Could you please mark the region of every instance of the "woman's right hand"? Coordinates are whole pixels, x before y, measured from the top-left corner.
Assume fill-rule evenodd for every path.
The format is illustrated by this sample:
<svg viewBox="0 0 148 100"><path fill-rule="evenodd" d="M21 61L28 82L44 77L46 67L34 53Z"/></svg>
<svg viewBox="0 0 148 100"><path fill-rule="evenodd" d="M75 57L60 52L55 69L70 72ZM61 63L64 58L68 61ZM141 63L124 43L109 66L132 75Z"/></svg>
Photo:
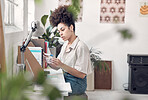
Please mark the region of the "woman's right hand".
<svg viewBox="0 0 148 100"><path fill-rule="evenodd" d="M60 67L57 67L54 63L52 59L57 59L52 57L54 56L50 55L52 54L43 53L43 58L46 63L49 64L50 67L56 70L60 69L58 68Z"/></svg>

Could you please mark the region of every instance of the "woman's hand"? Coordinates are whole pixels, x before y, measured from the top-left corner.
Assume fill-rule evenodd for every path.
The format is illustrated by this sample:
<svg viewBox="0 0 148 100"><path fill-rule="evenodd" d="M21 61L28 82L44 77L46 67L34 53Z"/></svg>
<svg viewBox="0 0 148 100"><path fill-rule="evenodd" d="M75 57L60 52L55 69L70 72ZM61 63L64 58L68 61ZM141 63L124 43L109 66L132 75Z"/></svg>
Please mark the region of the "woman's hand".
<svg viewBox="0 0 148 100"><path fill-rule="evenodd" d="M56 67L60 67L61 68L63 64L58 58L53 58L53 56L50 60L50 65Z"/></svg>
<svg viewBox="0 0 148 100"><path fill-rule="evenodd" d="M51 68L55 69L55 70L58 70L60 68L57 66L57 64L55 64L55 62L54 62L55 60L53 60L58 58L53 58L51 55L51 54L43 53L43 59L46 63L49 64ZM61 61L60 61L61 62ZM57 62L56 63L57 63Z"/></svg>
<svg viewBox="0 0 148 100"><path fill-rule="evenodd" d="M86 75L86 74L79 71L61 62L58 58L53 58L53 56L50 60L50 64L51 68L55 68L53 69L58 68L58 69L61 68L72 75L83 79Z"/></svg>

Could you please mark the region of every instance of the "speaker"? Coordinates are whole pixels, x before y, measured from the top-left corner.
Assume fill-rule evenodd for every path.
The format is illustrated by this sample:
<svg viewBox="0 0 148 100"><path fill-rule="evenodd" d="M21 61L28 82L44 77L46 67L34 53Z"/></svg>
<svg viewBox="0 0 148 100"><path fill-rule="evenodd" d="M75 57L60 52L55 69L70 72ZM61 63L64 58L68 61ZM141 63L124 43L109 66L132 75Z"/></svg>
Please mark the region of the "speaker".
<svg viewBox="0 0 148 100"><path fill-rule="evenodd" d="M148 65L148 55L142 55L132 54L128 54L127 57L127 63L129 63L129 65Z"/></svg>
<svg viewBox="0 0 148 100"><path fill-rule="evenodd" d="M129 65L129 76L128 80L129 82L128 89L130 93L141 94L148 94L148 66L134 65Z"/></svg>

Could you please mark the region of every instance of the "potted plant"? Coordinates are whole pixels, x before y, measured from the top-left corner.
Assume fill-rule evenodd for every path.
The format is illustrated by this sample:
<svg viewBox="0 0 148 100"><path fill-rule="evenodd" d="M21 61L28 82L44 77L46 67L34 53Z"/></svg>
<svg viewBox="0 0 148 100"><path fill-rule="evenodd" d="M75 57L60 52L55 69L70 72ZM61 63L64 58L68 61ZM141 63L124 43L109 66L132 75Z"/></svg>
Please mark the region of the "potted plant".
<svg viewBox="0 0 148 100"><path fill-rule="evenodd" d="M97 73L103 73L104 71L107 72L107 70L111 70L110 69L108 65L105 61L102 61L100 56L101 56L102 53L100 53L102 52L96 49L92 48L90 50L90 56L91 62L93 69L94 69L92 73L87 76L87 90L94 90L95 88L95 81L96 77L95 73L97 70Z"/></svg>
<svg viewBox="0 0 148 100"><path fill-rule="evenodd" d="M112 67L112 61L102 60L100 56L101 54L101 52L99 50L92 48L90 50L90 60L91 58L92 65L94 69L94 74L93 72L92 76L94 80L91 80L95 83L93 83L94 87L94 89L111 89L112 81L112 70L111 65Z"/></svg>
<svg viewBox="0 0 148 100"><path fill-rule="evenodd" d="M48 20L50 15L51 15L52 11L51 10L49 15L43 15L41 18L41 22L45 29L46 29L44 34L40 37L39 38L39 39L43 39L49 43L48 47L49 47L51 52L55 52L56 53L55 56L56 54L56 58L59 53L62 45L63 44L59 42L59 38L60 36L58 32L56 27L52 27L49 23L49 26L46 27L47 21Z"/></svg>
<svg viewBox="0 0 148 100"><path fill-rule="evenodd" d="M97 50L98 49L91 48L90 51L90 58L92 63L91 63L94 69L96 66L97 68L101 73L102 71L102 69L103 67L105 71L110 70L110 69L107 63L106 62L102 62L100 55L102 54L101 51Z"/></svg>

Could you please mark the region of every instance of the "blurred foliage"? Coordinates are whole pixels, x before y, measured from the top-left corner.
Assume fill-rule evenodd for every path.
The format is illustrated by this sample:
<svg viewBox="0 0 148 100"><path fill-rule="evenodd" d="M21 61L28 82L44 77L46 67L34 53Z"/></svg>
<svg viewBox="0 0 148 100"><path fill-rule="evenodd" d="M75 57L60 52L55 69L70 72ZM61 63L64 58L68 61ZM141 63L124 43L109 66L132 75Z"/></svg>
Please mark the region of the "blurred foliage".
<svg viewBox="0 0 148 100"><path fill-rule="evenodd" d="M35 84L42 85L44 83L46 78L45 75L44 71L40 71L38 74L37 78L35 82L37 83Z"/></svg>
<svg viewBox="0 0 148 100"><path fill-rule="evenodd" d="M72 12L73 17L74 15L74 20L76 21L78 17L78 15L80 12L80 0L72 0L72 4L68 7L68 10L71 14Z"/></svg>
<svg viewBox="0 0 148 100"><path fill-rule="evenodd" d="M42 0L35 0L35 3L38 4L42 3Z"/></svg>
<svg viewBox="0 0 148 100"><path fill-rule="evenodd" d="M125 97L121 100L136 100L132 98L131 97L131 96L123 96Z"/></svg>
<svg viewBox="0 0 148 100"><path fill-rule="evenodd" d="M56 100L56 99L61 97L61 95L58 89L55 87L49 84L44 84L44 87L43 94L49 98L51 100Z"/></svg>
<svg viewBox="0 0 148 100"><path fill-rule="evenodd" d="M46 81L44 71L40 71L38 75L36 80L33 80L29 75L31 74L27 72L23 73L21 72L16 75L12 77L8 77L6 74L2 73L0 73L0 100L30 100L29 96L27 96L27 92L29 93L34 91L35 93L34 88L34 84L36 84L40 86L41 87L43 87L43 90L41 90L42 95L47 97L48 99L49 100L57 100L57 98L61 98L62 97L61 93L57 88ZM73 96L70 98L66 100L82 100L84 99L78 96Z"/></svg>
<svg viewBox="0 0 148 100"><path fill-rule="evenodd" d="M0 100L30 100L24 95L24 91L28 89L28 87L29 81L27 81L22 73L21 73L14 77L9 77L9 78L5 75L7 74L1 73L0 74L0 79L1 83L0 90Z"/></svg>
<svg viewBox="0 0 148 100"><path fill-rule="evenodd" d="M118 29L117 31L120 33L122 38L125 39L132 39L133 37L133 33L128 29Z"/></svg>
<svg viewBox="0 0 148 100"><path fill-rule="evenodd" d="M64 98L64 100L88 100L86 98L78 96L70 96L72 97Z"/></svg>
<svg viewBox="0 0 148 100"><path fill-rule="evenodd" d="M24 93L27 91L32 91L33 93L33 88L36 83L44 88L43 89L42 92L41 90L43 96L47 96L48 98L48 100L56 100L56 99L61 97L61 94L59 90L55 87L45 81L45 76L43 72L44 71L40 72L39 73L37 78L34 82L31 77L30 79L27 72L23 73L21 72L18 74L12 77L9 77L5 75L7 74L0 73L0 100L30 100L26 94Z"/></svg>

